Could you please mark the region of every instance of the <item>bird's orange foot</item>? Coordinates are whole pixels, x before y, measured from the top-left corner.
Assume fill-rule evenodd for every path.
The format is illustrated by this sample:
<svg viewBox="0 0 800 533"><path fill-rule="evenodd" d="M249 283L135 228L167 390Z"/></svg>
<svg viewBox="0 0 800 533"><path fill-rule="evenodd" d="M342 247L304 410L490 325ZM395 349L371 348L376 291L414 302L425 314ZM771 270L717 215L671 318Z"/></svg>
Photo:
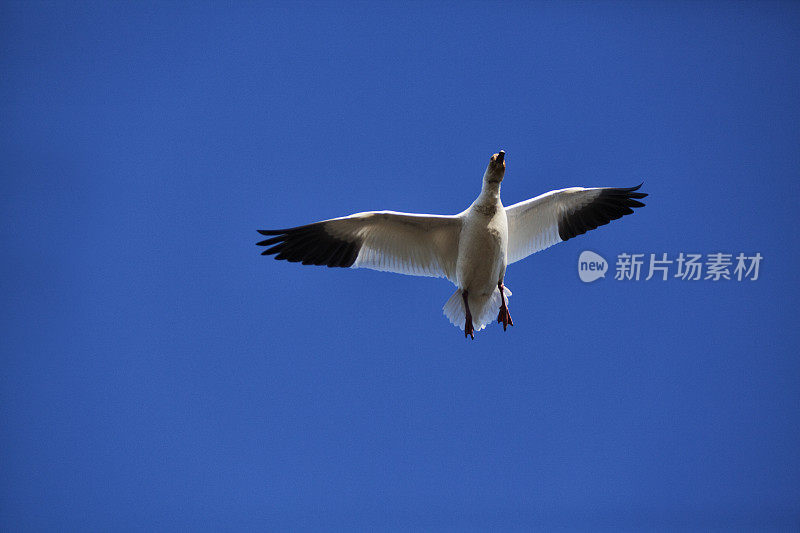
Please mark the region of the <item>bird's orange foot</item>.
<svg viewBox="0 0 800 533"><path fill-rule="evenodd" d="M465 335L465 339L468 335L469 336L474 340L474 327L472 321L472 317L468 314L465 321L465 329L464 327Z"/></svg>
<svg viewBox="0 0 800 533"><path fill-rule="evenodd" d="M512 327L514 324L508 309L505 304L501 306L497 321L503 324L504 332L510 324Z"/></svg>

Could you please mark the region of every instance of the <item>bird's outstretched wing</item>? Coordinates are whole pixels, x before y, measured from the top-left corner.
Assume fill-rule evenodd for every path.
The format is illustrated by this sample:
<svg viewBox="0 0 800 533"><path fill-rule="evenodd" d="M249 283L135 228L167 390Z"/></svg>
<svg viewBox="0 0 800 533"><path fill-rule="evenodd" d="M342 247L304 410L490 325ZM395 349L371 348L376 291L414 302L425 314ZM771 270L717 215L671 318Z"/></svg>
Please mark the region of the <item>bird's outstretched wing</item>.
<svg viewBox="0 0 800 533"><path fill-rule="evenodd" d="M646 193L637 192L640 186L628 188L568 188L549 192L506 208L509 230L508 265L552 245L569 239L628 214L633 214L633 209L646 205L637 200L647 197Z"/></svg>
<svg viewBox="0 0 800 533"><path fill-rule="evenodd" d="M275 259L311 265L324 265L331 267L369 268L375 270L422 276L445 277L454 281L459 235L462 223L460 218L453 216L402 213L389 211L375 211L355 214L292 228L276 230L257 230L263 235L272 237L257 244L263 246L271 246L261 255L275 255Z"/></svg>

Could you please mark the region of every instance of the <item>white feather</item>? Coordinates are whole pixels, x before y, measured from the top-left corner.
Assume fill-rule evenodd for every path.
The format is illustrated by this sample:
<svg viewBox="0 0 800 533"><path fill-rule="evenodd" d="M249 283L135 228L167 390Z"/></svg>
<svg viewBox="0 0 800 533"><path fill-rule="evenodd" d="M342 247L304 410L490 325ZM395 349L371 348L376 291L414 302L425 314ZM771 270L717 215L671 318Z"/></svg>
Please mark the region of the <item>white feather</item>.
<svg viewBox="0 0 800 533"><path fill-rule="evenodd" d="M562 215L576 210L588 204L600 194L603 188L588 188L574 187L549 192L528 200L506 207L509 234L508 251L508 264L516 262L532 254L562 241L558 231L558 221Z"/></svg>
<svg viewBox="0 0 800 533"><path fill-rule="evenodd" d="M501 305L501 296L499 290L495 288L495 291L486 297L469 297L470 310L473 316L473 324L475 331L479 331L485 328L487 324L496 321ZM457 289L444 305L443 310L444 314L452 324L463 330L465 329L465 320L466 312L463 301L462 289ZM504 294L507 299L512 294L508 287L504 287Z"/></svg>
<svg viewBox="0 0 800 533"><path fill-rule="evenodd" d="M458 239L461 228L461 219L455 216L415 214L385 211L356 214L326 221L325 230L333 236L347 240L358 239L363 242L357 258L351 268L365 268L411 275L435 277L444 277L453 280L455 276L455 265L458 249Z"/></svg>

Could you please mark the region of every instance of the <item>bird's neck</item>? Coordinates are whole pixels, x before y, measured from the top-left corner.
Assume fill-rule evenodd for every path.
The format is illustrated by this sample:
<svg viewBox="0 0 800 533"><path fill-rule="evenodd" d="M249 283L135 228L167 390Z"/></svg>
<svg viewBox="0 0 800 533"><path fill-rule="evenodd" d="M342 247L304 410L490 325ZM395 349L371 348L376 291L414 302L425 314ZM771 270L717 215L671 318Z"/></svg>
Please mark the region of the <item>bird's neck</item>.
<svg viewBox="0 0 800 533"><path fill-rule="evenodd" d="M500 201L500 182L490 182L484 179L481 192L475 203L478 204L494 204Z"/></svg>

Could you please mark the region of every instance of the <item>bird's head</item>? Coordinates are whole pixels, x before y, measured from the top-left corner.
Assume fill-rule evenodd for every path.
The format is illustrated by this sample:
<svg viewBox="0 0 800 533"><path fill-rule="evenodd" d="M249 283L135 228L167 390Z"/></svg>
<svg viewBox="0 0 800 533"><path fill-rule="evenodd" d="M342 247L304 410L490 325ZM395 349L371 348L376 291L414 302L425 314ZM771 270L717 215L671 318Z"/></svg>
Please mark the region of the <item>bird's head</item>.
<svg viewBox="0 0 800 533"><path fill-rule="evenodd" d="M502 149L499 152L492 155L484 176L484 180L488 183L492 183L499 184L503 180L505 169L505 163L504 159L505 153Z"/></svg>

